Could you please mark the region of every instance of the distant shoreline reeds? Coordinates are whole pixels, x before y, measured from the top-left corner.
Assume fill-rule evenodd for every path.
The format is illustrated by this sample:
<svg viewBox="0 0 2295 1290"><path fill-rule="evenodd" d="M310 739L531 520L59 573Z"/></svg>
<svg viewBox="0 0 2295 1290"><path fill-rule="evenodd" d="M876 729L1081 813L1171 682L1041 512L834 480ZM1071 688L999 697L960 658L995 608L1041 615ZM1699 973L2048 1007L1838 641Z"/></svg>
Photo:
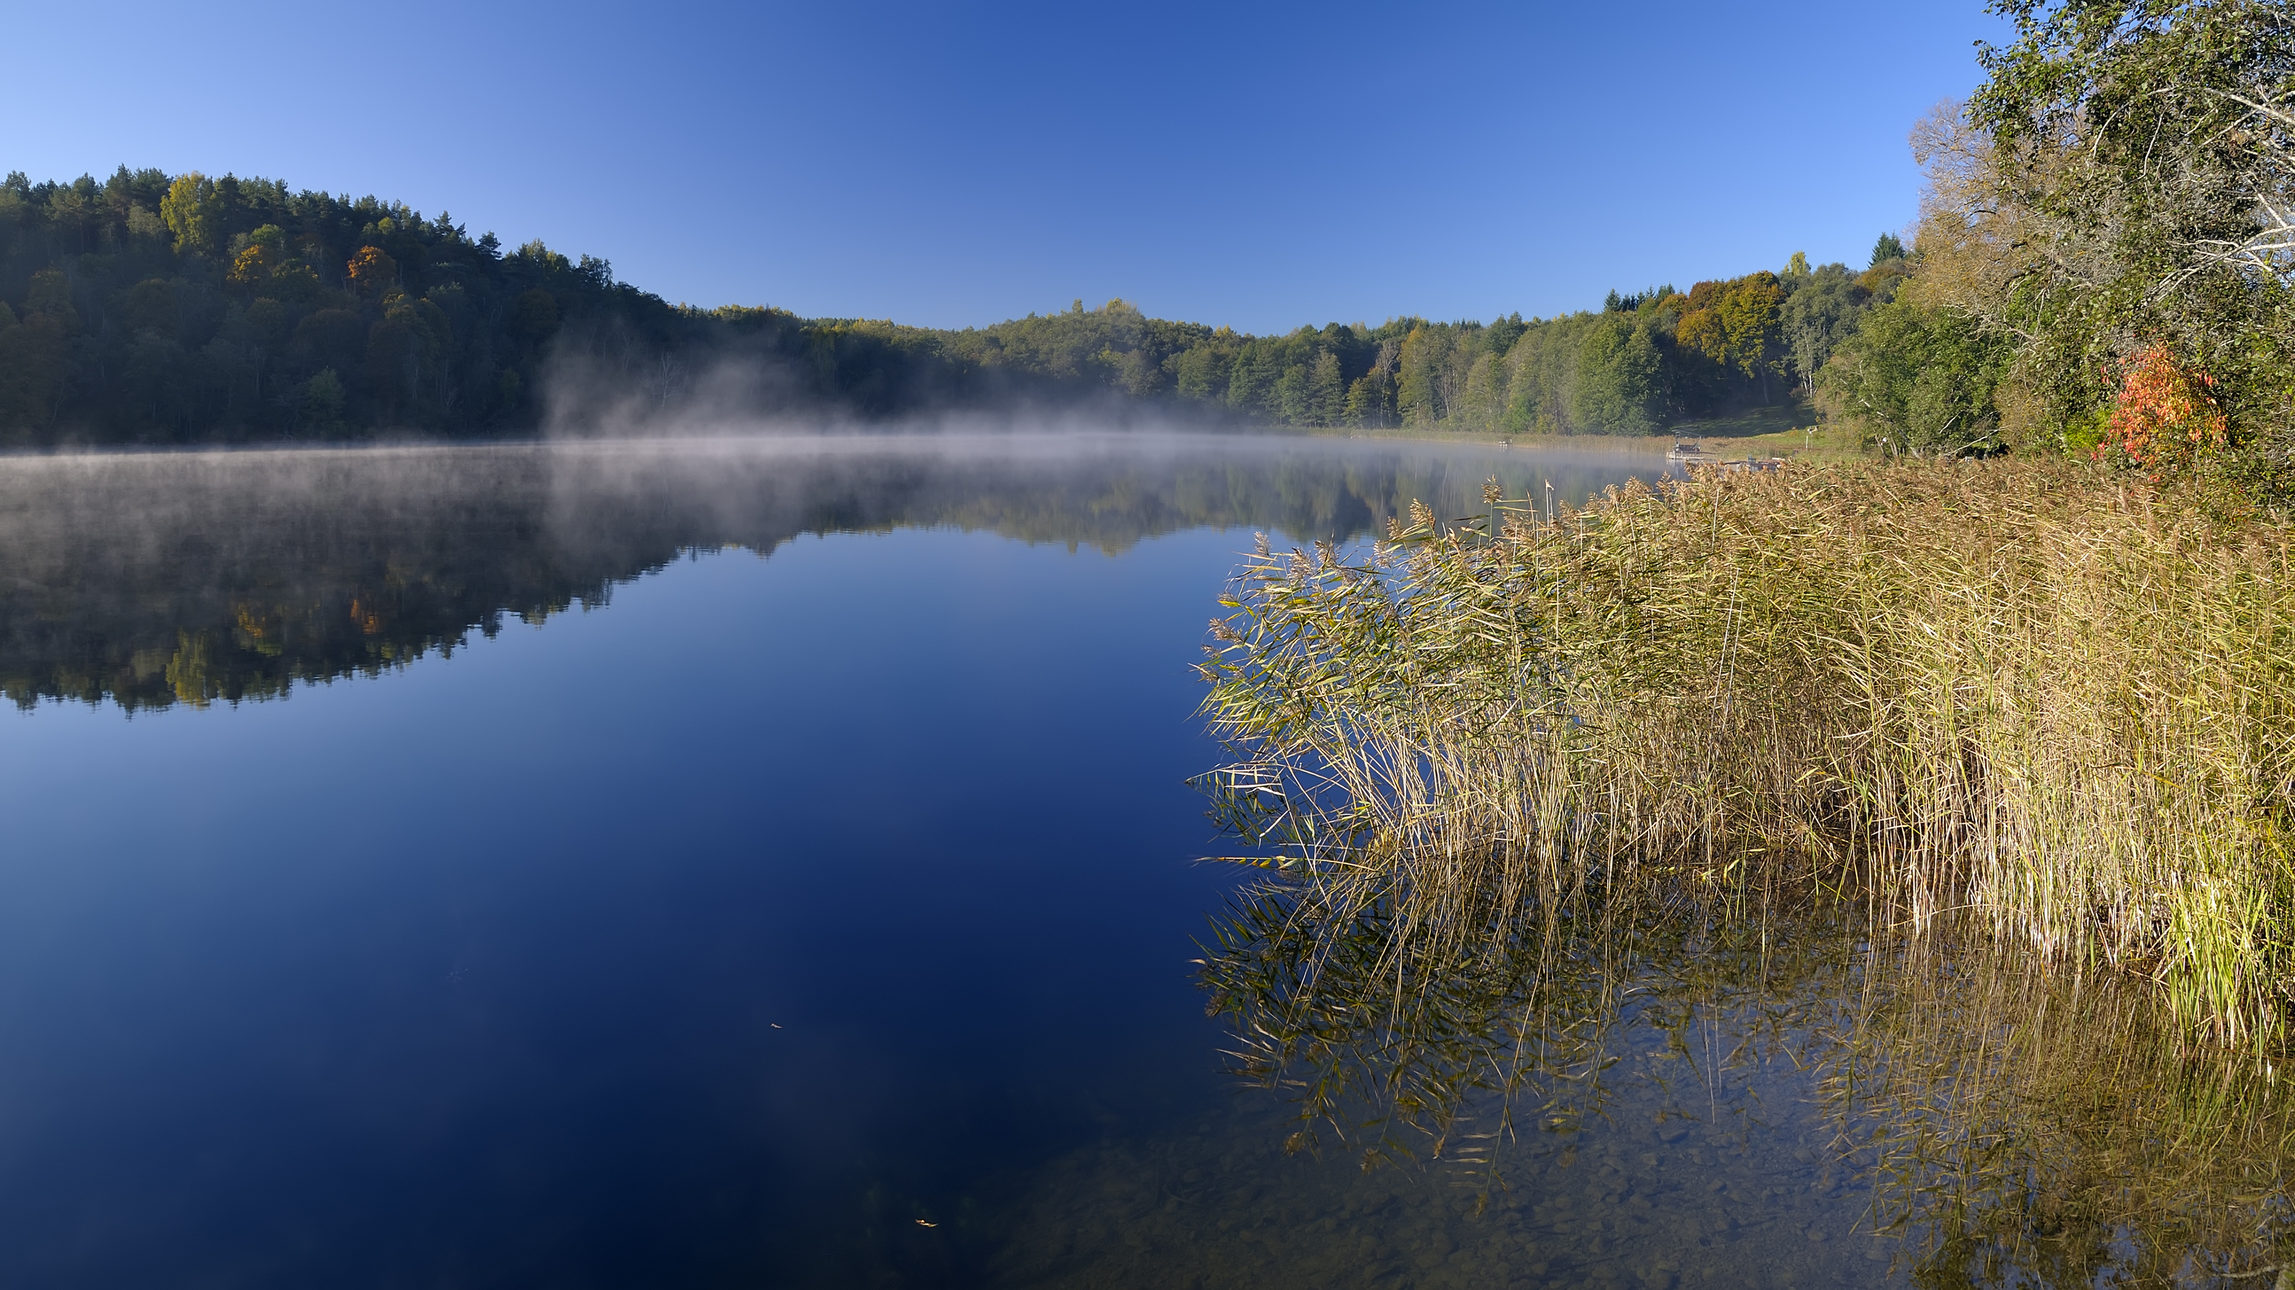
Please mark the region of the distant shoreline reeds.
<svg viewBox="0 0 2295 1290"><path fill-rule="evenodd" d="M1796 887L1870 899L1875 918L1901 932L1969 921L2064 968L2105 967L2156 981L2178 1034L2261 1052L2287 1046L2295 1001L2295 599L2286 526L2209 521L2163 492L2075 465L2005 461L1701 473L1688 481L1626 486L1577 511L1490 500L1490 514L1447 524L1420 506L1359 564L1337 552L1260 552L1246 563L1213 629L1204 716L1237 758L1205 778L1219 815L1264 862L1296 870L1337 900L1398 899L1395 935L1468 938L1487 899L1564 908L1591 892L1746 902Z"/></svg>

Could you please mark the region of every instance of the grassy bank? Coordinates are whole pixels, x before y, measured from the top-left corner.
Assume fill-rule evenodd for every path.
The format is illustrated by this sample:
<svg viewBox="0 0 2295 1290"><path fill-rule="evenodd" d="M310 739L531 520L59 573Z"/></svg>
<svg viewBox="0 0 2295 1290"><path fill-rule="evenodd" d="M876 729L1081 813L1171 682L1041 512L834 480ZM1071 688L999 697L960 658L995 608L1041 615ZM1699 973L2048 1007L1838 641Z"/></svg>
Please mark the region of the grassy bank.
<svg viewBox="0 0 2295 1290"><path fill-rule="evenodd" d="M1699 442L1709 454L1728 460L1781 458L1806 462L1836 463L1869 460L1875 455L1858 429L1839 423L1820 424L1816 413L1804 399L1786 403L1752 409L1724 417L1684 420L1658 435L1572 434L1568 435L1500 434L1494 431L1465 431L1412 427L1380 428L1317 428L1293 433L1360 439L1489 444L1505 442L1514 449L1645 456L1661 455L1679 441Z"/></svg>
<svg viewBox="0 0 2295 1290"><path fill-rule="evenodd" d="M1477 921L1445 914L1470 897L1561 906L1594 890L1738 901L1809 884L1871 899L1877 917L1912 931L1965 918L2067 970L2106 967L2155 982L2187 1037L2262 1049L2285 1045L2295 1004L2295 611L2286 528L2202 522L2151 491L2068 464L1996 463L1787 469L1627 490L1552 519L1493 499L1492 521L1445 528L1423 509L1359 566L1334 553L1263 553L1246 567L1215 631L1206 714L1238 759L1207 779L1226 822L1252 844L1346 898L1403 897L1399 936L1464 936Z"/></svg>

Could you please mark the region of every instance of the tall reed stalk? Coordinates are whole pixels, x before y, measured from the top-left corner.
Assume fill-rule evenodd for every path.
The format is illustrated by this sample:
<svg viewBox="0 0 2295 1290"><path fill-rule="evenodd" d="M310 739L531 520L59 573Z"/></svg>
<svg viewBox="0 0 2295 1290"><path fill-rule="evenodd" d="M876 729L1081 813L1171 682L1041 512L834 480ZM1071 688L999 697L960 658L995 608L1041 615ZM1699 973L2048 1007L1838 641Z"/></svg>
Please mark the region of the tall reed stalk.
<svg viewBox="0 0 2295 1290"><path fill-rule="evenodd" d="M2295 1008L2295 604L2286 527L2203 521L2156 493L2070 464L1988 463L1779 470L1618 489L1580 511L1491 502L1491 515L1445 525L1422 506L1357 564L1326 545L1313 554L1260 549L1239 574L1208 650L1206 718L1237 758L1206 778L1220 814L1270 862L1301 869L1336 899L1400 898L1397 936L1465 937L1478 920L1448 915L1485 898L1563 906L1593 888L1745 900L1793 883L1872 897L1877 916L1916 932L1955 912L2057 964L2108 964L2156 980L2185 1035L2261 1050L2284 1045Z"/></svg>

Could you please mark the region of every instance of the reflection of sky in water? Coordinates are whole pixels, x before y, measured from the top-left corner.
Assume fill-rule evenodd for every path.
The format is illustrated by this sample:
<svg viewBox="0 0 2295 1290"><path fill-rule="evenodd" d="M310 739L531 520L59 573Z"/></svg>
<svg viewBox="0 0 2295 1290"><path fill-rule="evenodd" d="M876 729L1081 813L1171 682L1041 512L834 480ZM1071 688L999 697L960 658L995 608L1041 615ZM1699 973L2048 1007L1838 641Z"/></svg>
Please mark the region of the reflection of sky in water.
<svg viewBox="0 0 2295 1290"><path fill-rule="evenodd" d="M846 489L856 533L656 482L534 532L498 524L491 549L422 538L439 513L410 495L345 527L304 526L291 543L210 531L197 594L75 585L89 618L122 631L209 630L240 540L279 605L336 603L351 581L437 583L435 607L558 602L700 546L776 533L769 558L711 552L614 587L607 607L521 624L380 678L298 686L284 702L140 710L49 703L4 719L0 796L0 1282L11 1284L1581 1284L1838 1284L1882 1281L1893 1246L1856 1231L1868 1194L1833 1158L1808 1077L1765 1049L1709 1080L1728 1022L1693 1031L1686 1055L1637 1012L1621 1034L1613 1105L1569 1134L1527 1128L1498 1193L1441 1161L1361 1174L1349 1149L1286 1157L1283 1101L1235 1091L1191 961L1237 875L1187 862L1217 848L1186 779L1214 760L1193 713L1204 621L1258 518L1234 511L1217 528L1104 521L1111 556L1067 503L1112 494L1075 474L1026 494L949 495L901 517ZM26 655L44 635L10 626L13 672L104 653ZM1281 497L1244 462L1233 508ZM117 555L117 577L151 576L140 555Z"/></svg>

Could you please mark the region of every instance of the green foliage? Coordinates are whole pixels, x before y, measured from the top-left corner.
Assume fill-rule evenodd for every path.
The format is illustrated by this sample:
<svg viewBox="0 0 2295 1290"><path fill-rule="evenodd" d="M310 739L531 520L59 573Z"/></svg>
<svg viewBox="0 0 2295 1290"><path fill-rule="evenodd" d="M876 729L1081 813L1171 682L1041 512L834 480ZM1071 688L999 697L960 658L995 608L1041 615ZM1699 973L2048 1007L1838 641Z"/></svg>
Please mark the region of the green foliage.
<svg viewBox="0 0 2295 1290"><path fill-rule="evenodd" d="M332 368L323 368L304 383L300 401L302 429L315 437L330 438L342 434L345 393L341 380Z"/></svg>
<svg viewBox="0 0 2295 1290"><path fill-rule="evenodd" d="M1821 404L1833 418L1859 427L1888 450L1916 455L1959 453L1992 443L1999 423L1992 399L2007 358L2005 341L1963 314L1897 300L1871 308L1861 328L1849 337L1819 384Z"/></svg>
<svg viewBox="0 0 2295 1290"><path fill-rule="evenodd" d="M1791 293L1781 310L1782 346L1787 367L1806 392L1814 394L1816 377L1837 350L1858 330L1869 295L1839 264L1817 268Z"/></svg>
<svg viewBox="0 0 2295 1290"><path fill-rule="evenodd" d="M2239 478L2260 492L2288 495L2295 431L2287 390L2295 383L2295 226L2295 15L2271 0L1995 0L1991 8L2015 22L2015 41L1981 52L1988 79L1969 102L1964 123L1984 143L1974 167L1931 222L1954 254L1935 276L1959 287L1953 302L2014 339L2013 385L2021 439L2073 448L2118 399L2117 374L2139 354L2163 352L2207 382L2229 416L2229 435L2201 466Z"/></svg>
<svg viewBox="0 0 2295 1290"><path fill-rule="evenodd" d="M939 409L1084 406L1248 424L1418 428L1477 433L1657 433L1682 417L1709 418L1778 402L1788 372L1804 381L1858 318L1871 294L1835 265L1700 284L1687 299L1668 285L1610 297L1603 311L1477 322L1398 317L1377 325L1332 323L1264 337L1149 316L1122 299L958 331L917 328L867 319L804 319L775 309L677 307L614 280L609 263L530 241L514 249L398 203L294 191L274 180L121 170L109 179L35 184L17 173L0 188L0 444L237 441L411 431L449 437L529 433L557 408L673 409L707 377L742 371L758 412L829 410L870 419Z"/></svg>
<svg viewBox="0 0 2295 1290"><path fill-rule="evenodd" d="M1577 380L1571 395L1575 423L1625 434L1653 434L1667 421L1666 376L1664 360L1649 322L1607 313L1587 331L1580 348Z"/></svg>
<svg viewBox="0 0 2295 1290"><path fill-rule="evenodd" d="M536 244L505 257L491 235L474 239L444 214L430 219L400 204L293 191L274 181L122 169L108 179L34 184L18 173L0 185L0 296L13 318L0 324L0 443L186 442L341 435L399 428L449 435L497 434L530 428L534 409L502 392L533 387L555 363L579 360L589 351L622 354L633 368L665 349L697 350L710 326L613 280L598 261L576 264Z"/></svg>

